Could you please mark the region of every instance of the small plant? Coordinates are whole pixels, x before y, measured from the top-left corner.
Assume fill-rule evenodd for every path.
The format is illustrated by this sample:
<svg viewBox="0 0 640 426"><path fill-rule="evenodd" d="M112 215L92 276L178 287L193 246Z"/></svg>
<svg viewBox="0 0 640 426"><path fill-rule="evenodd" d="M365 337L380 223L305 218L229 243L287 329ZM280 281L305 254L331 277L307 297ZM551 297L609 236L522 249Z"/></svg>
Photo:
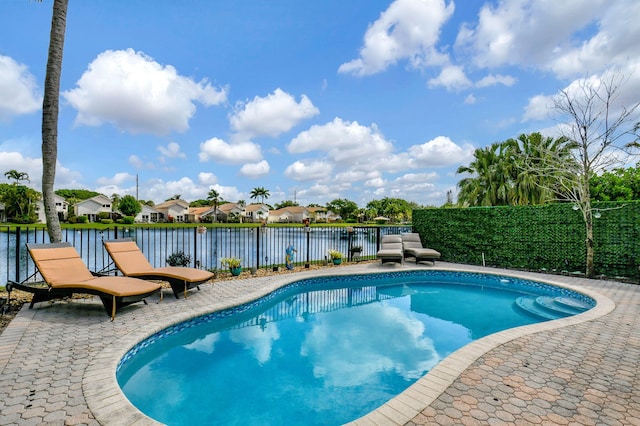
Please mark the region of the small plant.
<svg viewBox="0 0 640 426"><path fill-rule="evenodd" d="M331 259L341 259L343 258L343 254L339 251L331 249L328 252Z"/></svg>
<svg viewBox="0 0 640 426"><path fill-rule="evenodd" d="M187 255L183 251L179 251L174 253L167 257L166 261L169 266L180 266L184 267L188 266L191 262L191 256Z"/></svg>
<svg viewBox="0 0 640 426"><path fill-rule="evenodd" d="M239 258L233 257L229 257L227 258L222 258L220 261L222 266L225 266L231 269L240 267L241 263L241 259Z"/></svg>

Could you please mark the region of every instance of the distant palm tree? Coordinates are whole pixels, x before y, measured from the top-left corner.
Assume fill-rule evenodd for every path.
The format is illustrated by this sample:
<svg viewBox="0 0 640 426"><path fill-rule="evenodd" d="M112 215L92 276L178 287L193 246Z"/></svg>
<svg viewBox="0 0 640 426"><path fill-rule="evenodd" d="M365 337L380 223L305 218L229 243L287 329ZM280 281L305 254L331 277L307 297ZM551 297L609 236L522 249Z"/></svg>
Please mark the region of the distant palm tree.
<svg viewBox="0 0 640 426"><path fill-rule="evenodd" d="M269 198L270 194L269 190L268 190L263 187L257 187L252 190L250 194L250 198L253 199L259 198L261 203L264 203L264 200Z"/></svg>
<svg viewBox="0 0 640 426"><path fill-rule="evenodd" d="M30 182L28 173L24 172L19 172L13 169L6 172L5 171L5 175L8 179L12 179L16 181L13 184L18 185L20 181L25 181Z"/></svg>
<svg viewBox="0 0 640 426"><path fill-rule="evenodd" d="M215 189L211 189L208 194L207 199L207 200L212 201L213 201L214 211L214 216L213 221L217 223L217 210L218 204L220 200L220 195Z"/></svg>

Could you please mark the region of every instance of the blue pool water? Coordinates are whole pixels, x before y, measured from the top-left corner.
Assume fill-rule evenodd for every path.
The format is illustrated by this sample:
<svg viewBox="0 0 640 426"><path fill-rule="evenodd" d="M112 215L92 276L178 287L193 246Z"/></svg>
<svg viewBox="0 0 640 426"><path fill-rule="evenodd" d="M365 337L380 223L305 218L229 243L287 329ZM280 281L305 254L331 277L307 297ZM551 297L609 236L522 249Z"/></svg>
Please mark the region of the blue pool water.
<svg viewBox="0 0 640 426"><path fill-rule="evenodd" d="M413 271L379 274L317 278L296 282L258 301L229 310L213 313L169 328L140 343L127 354L118 367L117 379L128 399L148 416L169 425L207 424L278 425L287 424L338 425L355 419L373 410L404 390L449 354L472 341L495 332L548 319L536 313L536 309L544 309L547 314L557 317L569 315L567 306L576 308L575 313L594 306L593 300L565 289L509 277L437 271ZM552 306L556 301L564 307L555 311Z"/></svg>

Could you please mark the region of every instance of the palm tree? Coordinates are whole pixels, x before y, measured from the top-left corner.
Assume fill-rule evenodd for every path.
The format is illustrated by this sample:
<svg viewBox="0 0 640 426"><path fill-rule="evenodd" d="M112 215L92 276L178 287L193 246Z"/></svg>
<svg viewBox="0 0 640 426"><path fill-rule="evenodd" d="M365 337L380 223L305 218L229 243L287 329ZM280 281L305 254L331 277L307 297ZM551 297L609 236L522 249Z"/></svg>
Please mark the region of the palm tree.
<svg viewBox="0 0 640 426"><path fill-rule="evenodd" d="M214 217L213 221L217 223L217 207L220 200L220 195L215 189L211 189L208 194L207 198L207 200L212 201L213 201L214 211Z"/></svg>
<svg viewBox="0 0 640 426"><path fill-rule="evenodd" d="M529 135L521 134L517 140L511 138L505 142L508 161L513 164L515 173L512 177L514 183L512 203L516 205L530 205L543 204L561 198L558 194L560 188L555 188L558 173L565 173L565 169L552 171L548 167L549 160L562 164L571 161L571 151L573 144L563 137L559 138L543 137L540 133L536 132Z"/></svg>
<svg viewBox="0 0 640 426"><path fill-rule="evenodd" d="M54 193L54 187L57 158L57 143L60 84L68 5L68 0L54 0L45 80L44 87L42 129L42 159L43 163L42 186L43 202L49 237L51 242L62 242L61 228L55 204Z"/></svg>
<svg viewBox="0 0 640 426"><path fill-rule="evenodd" d="M30 182L28 173L24 172L18 172L17 170L13 169L6 172L5 171L5 175L8 179L12 179L16 181L13 184L18 185L20 181L25 181Z"/></svg>
<svg viewBox="0 0 640 426"><path fill-rule="evenodd" d="M260 202L264 204L264 200L269 198L270 194L269 190L268 190L263 187L257 187L252 190L250 194L250 198L253 199L260 198Z"/></svg>
<svg viewBox="0 0 640 426"><path fill-rule="evenodd" d="M469 166L460 166L455 173L468 173L473 176L462 179L458 184L460 191L458 198L458 203L474 206L485 206L508 205L512 194L512 183L510 177L513 173L513 165L507 161L504 152L505 148L502 144L494 143L489 147L477 148L474 153L474 159Z"/></svg>

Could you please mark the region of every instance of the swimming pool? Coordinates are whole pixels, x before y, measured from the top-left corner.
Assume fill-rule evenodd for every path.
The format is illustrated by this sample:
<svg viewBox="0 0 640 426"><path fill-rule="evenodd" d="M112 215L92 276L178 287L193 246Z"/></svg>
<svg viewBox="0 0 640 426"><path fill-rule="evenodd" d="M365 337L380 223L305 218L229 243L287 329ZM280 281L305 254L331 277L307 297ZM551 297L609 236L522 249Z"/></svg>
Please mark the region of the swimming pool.
<svg viewBox="0 0 640 426"><path fill-rule="evenodd" d="M117 375L123 391L133 404L151 417L168 424L233 424L289 424L299 422L306 424L340 424L363 415L402 391L450 353L472 341L500 330L539 321L515 302L520 298L536 301L539 297L549 297L586 308L595 304L589 297L548 285L509 277L436 271L406 272L311 279L294 283L250 304L204 316L166 329L135 346L120 362Z"/></svg>

